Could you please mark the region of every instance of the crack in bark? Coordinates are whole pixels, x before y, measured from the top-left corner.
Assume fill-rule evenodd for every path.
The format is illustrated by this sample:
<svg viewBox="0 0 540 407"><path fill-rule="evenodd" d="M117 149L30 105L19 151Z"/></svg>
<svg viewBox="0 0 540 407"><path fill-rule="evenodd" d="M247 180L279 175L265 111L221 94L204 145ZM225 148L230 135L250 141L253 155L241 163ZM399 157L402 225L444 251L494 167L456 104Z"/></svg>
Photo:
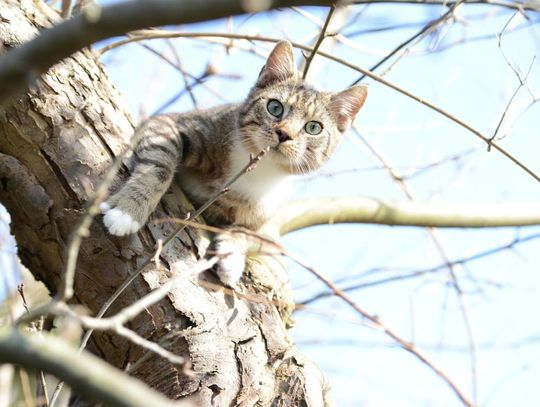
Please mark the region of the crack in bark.
<svg viewBox="0 0 540 407"><path fill-rule="evenodd" d="M116 156L113 150L109 145L106 140L96 126L94 122L91 117L87 114L86 108L81 109L81 114L85 120L86 120L90 127L94 132L97 137L97 139L101 142L102 146L107 152L112 161ZM129 173L128 168L124 165L122 165L123 169Z"/></svg>
<svg viewBox="0 0 540 407"><path fill-rule="evenodd" d="M80 204L81 202L79 198L75 192L74 192L59 166L55 161L44 149L40 148L39 152L46 162L48 166L52 171L62 186L66 194L75 202Z"/></svg>

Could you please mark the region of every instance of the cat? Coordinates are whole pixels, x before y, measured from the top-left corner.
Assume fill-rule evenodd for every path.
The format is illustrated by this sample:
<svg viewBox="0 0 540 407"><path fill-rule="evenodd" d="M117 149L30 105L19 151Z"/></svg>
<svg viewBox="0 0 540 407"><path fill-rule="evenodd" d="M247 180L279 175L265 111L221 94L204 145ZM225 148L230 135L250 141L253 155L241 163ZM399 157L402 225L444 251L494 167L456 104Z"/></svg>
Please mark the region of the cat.
<svg viewBox="0 0 540 407"><path fill-rule="evenodd" d="M145 223L175 178L195 207L199 207L217 192L249 162L251 156L270 148L254 170L243 175L205 211L204 216L209 224L223 227L240 225L256 232L290 196L292 176L317 170L330 157L366 99L368 87L357 85L337 93L318 91L302 79L296 68L292 46L288 41L280 41L272 51L244 102L189 112L155 115L142 123L135 132L135 146L133 156L134 169L130 177L117 193L101 204L104 224L111 234L120 236L137 232ZM235 287L244 272L247 242L226 233L216 236L214 244L216 252L221 255L217 270L218 277L226 286Z"/></svg>

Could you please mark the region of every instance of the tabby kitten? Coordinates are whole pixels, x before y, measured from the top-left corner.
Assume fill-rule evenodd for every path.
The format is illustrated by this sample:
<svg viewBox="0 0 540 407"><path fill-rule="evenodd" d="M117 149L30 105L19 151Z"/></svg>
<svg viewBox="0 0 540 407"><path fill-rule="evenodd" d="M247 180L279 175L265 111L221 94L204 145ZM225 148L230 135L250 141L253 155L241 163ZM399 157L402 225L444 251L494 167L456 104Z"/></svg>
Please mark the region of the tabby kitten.
<svg viewBox="0 0 540 407"><path fill-rule="evenodd" d="M105 225L111 234L120 236L136 232L143 226L170 185L176 172L179 185L197 208L218 191L250 161L250 154L255 155L267 148L271 148L254 170L245 174L232 185L229 192L223 194L204 212L205 219L211 224L219 226L243 226L255 231L272 216L289 195L293 175L306 173L317 169L329 158L365 101L368 89L364 86L355 86L338 93L321 92L304 82L296 69L292 47L289 42L281 41L274 47L256 82L243 103L220 106L212 109L181 114L165 114L152 117L140 125L135 134L134 169L130 178L119 191L101 205ZM247 242L230 234L221 234L215 238L215 250L223 256L218 265L218 275L224 284L234 287L244 271Z"/></svg>

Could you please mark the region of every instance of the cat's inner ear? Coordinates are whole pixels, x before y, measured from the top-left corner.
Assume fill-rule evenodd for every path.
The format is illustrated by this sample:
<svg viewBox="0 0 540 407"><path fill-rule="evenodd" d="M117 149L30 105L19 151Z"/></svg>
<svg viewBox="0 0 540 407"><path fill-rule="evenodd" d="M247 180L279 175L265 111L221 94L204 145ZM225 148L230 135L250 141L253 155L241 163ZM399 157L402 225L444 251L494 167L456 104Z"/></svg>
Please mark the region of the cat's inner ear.
<svg viewBox="0 0 540 407"><path fill-rule="evenodd" d="M329 107L332 114L336 120L337 125L339 132L345 132L354 120L358 112L364 103L368 93L366 85L356 85L333 95L330 102Z"/></svg>
<svg viewBox="0 0 540 407"><path fill-rule="evenodd" d="M257 86L263 87L276 82L283 81L295 76L297 73L292 46L289 41L280 41L273 49L259 75L257 82Z"/></svg>

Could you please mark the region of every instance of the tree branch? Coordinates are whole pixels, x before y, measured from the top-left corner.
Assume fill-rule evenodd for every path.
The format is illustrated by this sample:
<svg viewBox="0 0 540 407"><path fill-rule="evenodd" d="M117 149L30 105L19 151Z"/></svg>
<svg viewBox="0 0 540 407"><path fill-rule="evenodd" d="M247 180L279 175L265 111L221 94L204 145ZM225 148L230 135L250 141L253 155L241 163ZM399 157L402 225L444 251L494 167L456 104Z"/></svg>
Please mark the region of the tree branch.
<svg viewBox="0 0 540 407"><path fill-rule="evenodd" d="M340 223L359 223L380 224L394 226L402 226L471 228L540 225L540 209L537 204L529 203L520 203L495 205L491 204L464 204L403 202L389 201L365 197L327 197L304 199L294 201L288 204L279 211L275 219L282 235L304 228L312 226Z"/></svg>
<svg viewBox="0 0 540 407"><path fill-rule="evenodd" d="M0 359L4 362L11 363L48 372L67 382L73 388L90 400L108 405L121 406L192 406L193 404L185 400L174 402L152 390L142 383L122 373L96 357L86 352L80 353L60 339L51 335L25 335L14 329L5 329L0 331Z"/></svg>
<svg viewBox="0 0 540 407"><path fill-rule="evenodd" d="M80 14L50 29L45 30L33 40L3 55L0 59L0 103L15 95L36 80L38 76L60 60L97 41L123 34L138 29L156 26L193 23L246 13L245 2L238 0L214 0L181 2L177 0L135 0L101 8L97 6L86 9ZM267 9L298 5L333 5L331 0L271 0Z"/></svg>
<svg viewBox="0 0 540 407"><path fill-rule="evenodd" d="M486 5L497 6L507 8L521 10L540 11L540 5L535 1L520 1L488 0L466 0L463 2L467 4ZM400 4L423 5L446 6L451 7L458 1L434 0L355 0L353 4Z"/></svg>

